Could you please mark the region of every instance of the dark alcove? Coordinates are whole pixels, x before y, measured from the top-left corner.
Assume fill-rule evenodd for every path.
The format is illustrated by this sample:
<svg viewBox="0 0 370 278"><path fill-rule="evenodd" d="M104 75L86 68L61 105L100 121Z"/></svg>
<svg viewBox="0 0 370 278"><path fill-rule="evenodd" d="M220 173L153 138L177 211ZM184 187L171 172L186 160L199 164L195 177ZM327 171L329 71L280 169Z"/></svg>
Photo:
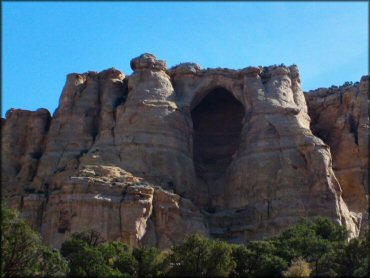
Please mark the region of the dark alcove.
<svg viewBox="0 0 370 278"><path fill-rule="evenodd" d="M193 109L191 114L194 128L193 137L193 153L196 175L207 182L213 181L221 177L231 162L233 155L237 149L239 144L240 135L242 128L242 120L244 116L244 107L230 92L223 88L216 88L208 93L206 97Z"/></svg>

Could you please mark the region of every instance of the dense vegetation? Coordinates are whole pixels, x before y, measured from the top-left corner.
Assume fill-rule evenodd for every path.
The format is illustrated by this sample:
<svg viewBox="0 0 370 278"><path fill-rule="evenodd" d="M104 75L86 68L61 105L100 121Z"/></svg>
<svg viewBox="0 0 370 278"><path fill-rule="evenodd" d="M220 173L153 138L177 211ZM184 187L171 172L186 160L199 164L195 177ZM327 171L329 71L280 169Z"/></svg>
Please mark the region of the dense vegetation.
<svg viewBox="0 0 370 278"><path fill-rule="evenodd" d="M2 221L1 226L2 230L1 239L1 254L2 258L1 265L1 277L13 277L42 276L64 276L69 272L67 260L63 258L57 250L49 248L41 243L41 239L39 235L31 229L31 228L24 220L20 218L17 212L2 207Z"/></svg>
<svg viewBox="0 0 370 278"><path fill-rule="evenodd" d="M121 242L105 242L97 232L89 231L72 234L70 238L63 243L60 251L45 246L41 243L40 236L35 232L19 217L17 213L9 209L2 208L2 234L1 238L2 252L1 277L26 276L57 276L126 277L188 276L231 277L283 277L338 276L369 277L369 237L356 238L348 241L347 237L348 233L344 228L326 219L318 218L313 222L303 220L297 225L285 231L278 236L267 240L252 241L244 245L229 244L218 240L210 240L200 235L192 235L188 237L181 243L168 250L162 251L156 248L141 247L132 249Z"/></svg>

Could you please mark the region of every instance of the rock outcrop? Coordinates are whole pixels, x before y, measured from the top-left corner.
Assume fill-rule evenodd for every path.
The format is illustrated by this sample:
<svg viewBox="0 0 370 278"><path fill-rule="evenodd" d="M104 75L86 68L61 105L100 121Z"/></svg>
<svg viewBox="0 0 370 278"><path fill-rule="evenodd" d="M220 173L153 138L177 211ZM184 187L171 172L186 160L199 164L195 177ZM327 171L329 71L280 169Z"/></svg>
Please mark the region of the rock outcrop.
<svg viewBox="0 0 370 278"><path fill-rule="evenodd" d="M191 121L188 114L181 110L176 103L176 94L169 77L165 71L165 62L156 60L154 56L149 54L145 54L132 60L131 65L134 72L128 79L128 87L129 93L125 104L117 108L117 114L115 132L115 143L121 159L120 166L135 174L155 183L161 183L164 188L172 190L180 194L188 193L194 180L194 176L191 146Z"/></svg>
<svg viewBox="0 0 370 278"><path fill-rule="evenodd" d="M333 86L327 89L321 88L307 93L306 98L309 109L309 114L311 118L311 128L314 134L325 142L330 148L333 160L333 169L342 189L342 196L353 216L358 222L362 220L367 221L369 187L369 95L369 77L365 76L361 78L361 81L351 85L350 83L340 87ZM361 226L363 227L367 226L365 221Z"/></svg>
<svg viewBox="0 0 370 278"><path fill-rule="evenodd" d="M58 108L52 118L44 108L36 111L10 110L2 124L2 193L11 207L18 208L35 229L40 231L45 242L58 247L70 233L87 229L95 229L108 240L121 240L133 246L141 244L166 248L180 241L188 234L197 233L234 242L242 242L274 235L304 217L325 216L347 227L355 237L364 225L364 214L367 210L368 182L368 77L355 85L334 90L324 89L304 94L301 88L298 69L294 66L249 67L241 70L219 69L203 69L197 64L185 63L167 70L165 62L150 54L144 54L130 61L134 74L127 76L113 68L105 71L68 75Z"/></svg>

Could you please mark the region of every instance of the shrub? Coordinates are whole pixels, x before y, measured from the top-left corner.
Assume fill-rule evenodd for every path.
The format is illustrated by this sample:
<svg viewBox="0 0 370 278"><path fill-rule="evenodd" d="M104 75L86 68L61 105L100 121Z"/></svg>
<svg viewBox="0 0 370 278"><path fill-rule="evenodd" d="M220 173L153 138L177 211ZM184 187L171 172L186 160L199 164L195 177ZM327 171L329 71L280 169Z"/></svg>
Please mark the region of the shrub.
<svg viewBox="0 0 370 278"><path fill-rule="evenodd" d="M310 277L311 271L312 271L309 264L304 260L302 258L298 258L298 259L293 260L290 266L287 270L283 272L283 276L286 277Z"/></svg>

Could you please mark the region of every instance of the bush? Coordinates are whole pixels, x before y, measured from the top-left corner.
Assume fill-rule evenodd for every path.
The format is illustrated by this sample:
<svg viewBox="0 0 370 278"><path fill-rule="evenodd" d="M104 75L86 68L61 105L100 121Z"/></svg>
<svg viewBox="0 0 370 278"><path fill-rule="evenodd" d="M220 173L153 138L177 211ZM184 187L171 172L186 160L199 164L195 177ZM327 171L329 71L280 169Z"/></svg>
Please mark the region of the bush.
<svg viewBox="0 0 370 278"><path fill-rule="evenodd" d="M344 82L342 86L345 87L354 85L353 84L353 82L347 81L348 82Z"/></svg>
<svg viewBox="0 0 370 278"><path fill-rule="evenodd" d="M283 276L286 277L310 277L311 271L310 265L306 261L301 258L300 258L293 260L290 266L287 270L283 272Z"/></svg>

